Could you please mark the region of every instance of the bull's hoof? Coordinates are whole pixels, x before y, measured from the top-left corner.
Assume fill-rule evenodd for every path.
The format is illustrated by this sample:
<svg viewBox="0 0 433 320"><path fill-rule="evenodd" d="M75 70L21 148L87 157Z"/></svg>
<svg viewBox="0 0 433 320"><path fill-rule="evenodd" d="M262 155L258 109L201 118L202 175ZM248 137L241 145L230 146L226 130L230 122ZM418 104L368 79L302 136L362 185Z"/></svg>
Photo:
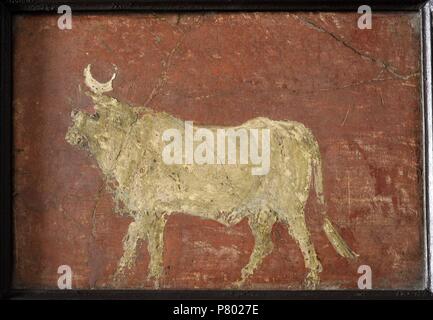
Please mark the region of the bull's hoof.
<svg viewBox="0 0 433 320"><path fill-rule="evenodd" d="M241 279L239 280L234 282L230 285L230 289L240 289L244 286L245 282L245 279Z"/></svg>
<svg viewBox="0 0 433 320"><path fill-rule="evenodd" d="M151 268L147 277L147 280L153 282L154 285L153 285L155 289L159 289L161 284L161 281L162 271L156 270L153 268Z"/></svg>
<svg viewBox="0 0 433 320"><path fill-rule="evenodd" d="M161 283L160 279L158 278L152 277L148 277L148 280L153 282L153 285L154 289L160 289Z"/></svg>
<svg viewBox="0 0 433 320"><path fill-rule="evenodd" d="M315 271L310 271L305 279L304 284L304 288L308 290L316 290L320 283L320 280L319 273Z"/></svg>
<svg viewBox="0 0 433 320"><path fill-rule="evenodd" d="M123 269L117 269L115 273L112 275L111 279L114 286L114 287L119 288L123 287L125 282L125 274Z"/></svg>

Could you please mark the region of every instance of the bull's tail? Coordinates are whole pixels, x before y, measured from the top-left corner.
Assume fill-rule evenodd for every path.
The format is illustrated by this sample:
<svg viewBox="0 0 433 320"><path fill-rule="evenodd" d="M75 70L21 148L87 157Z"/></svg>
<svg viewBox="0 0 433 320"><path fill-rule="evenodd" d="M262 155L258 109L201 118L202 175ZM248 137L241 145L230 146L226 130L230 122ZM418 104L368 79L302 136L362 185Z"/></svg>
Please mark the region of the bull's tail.
<svg viewBox="0 0 433 320"><path fill-rule="evenodd" d="M314 183L315 191L319 204L322 209L325 216L324 219L323 228L326 234L328 239L338 254L345 258L352 259L356 258L358 256L346 243L332 224L326 215L326 208L323 191L323 182L321 160L320 153L316 144L317 149L315 151L313 158L312 164Z"/></svg>

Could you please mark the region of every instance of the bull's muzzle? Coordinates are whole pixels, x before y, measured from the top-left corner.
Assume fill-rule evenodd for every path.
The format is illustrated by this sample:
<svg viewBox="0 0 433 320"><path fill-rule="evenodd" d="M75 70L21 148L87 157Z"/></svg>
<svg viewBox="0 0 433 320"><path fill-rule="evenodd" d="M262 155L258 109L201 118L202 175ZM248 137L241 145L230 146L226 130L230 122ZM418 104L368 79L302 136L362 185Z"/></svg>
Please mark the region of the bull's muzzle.
<svg viewBox="0 0 433 320"><path fill-rule="evenodd" d="M87 140L82 131L82 126L84 119L86 115L82 112L77 110L73 110L71 113L71 117L73 121L73 125L69 128L66 134L65 138L68 143L72 145L77 145L81 147L83 147L87 144Z"/></svg>

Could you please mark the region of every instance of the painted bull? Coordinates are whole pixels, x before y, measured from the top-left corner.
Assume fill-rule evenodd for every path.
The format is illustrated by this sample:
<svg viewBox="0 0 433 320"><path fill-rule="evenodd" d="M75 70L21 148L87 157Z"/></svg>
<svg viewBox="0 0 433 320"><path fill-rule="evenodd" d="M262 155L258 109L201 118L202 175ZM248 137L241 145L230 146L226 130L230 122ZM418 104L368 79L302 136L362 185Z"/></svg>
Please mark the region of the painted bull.
<svg viewBox="0 0 433 320"><path fill-rule="evenodd" d="M66 135L66 141L87 150L96 160L107 182L112 189L117 211L133 218L123 241L124 252L118 264L115 280L135 264L137 245L141 240L146 240L150 257L149 278L154 279L156 287L163 272L163 236L167 217L173 212L182 212L207 219L215 220L229 227L246 218L255 240L255 245L247 265L242 269L240 278L236 285L242 285L272 250L271 230L275 222L282 222L301 250L308 273L305 280L305 288L316 288L322 268L311 240L304 216L304 207L309 194L310 185L314 185L315 194L323 215L323 229L334 248L342 257L355 258L356 254L348 247L326 216L322 182L321 157L316 139L304 125L291 121L276 121L265 118L255 118L235 128L270 128L270 169L268 175L251 175L251 164L211 165L183 164L167 165L160 159L164 144L162 134L165 129L173 128L183 131L185 122L168 114L143 107L132 107L105 94L112 90L112 82L116 74L106 83L100 83L91 76L90 65L84 71L85 83L91 89L86 93L93 99L95 114L89 114L79 111L72 111L72 124ZM208 126L211 131L217 128Z"/></svg>

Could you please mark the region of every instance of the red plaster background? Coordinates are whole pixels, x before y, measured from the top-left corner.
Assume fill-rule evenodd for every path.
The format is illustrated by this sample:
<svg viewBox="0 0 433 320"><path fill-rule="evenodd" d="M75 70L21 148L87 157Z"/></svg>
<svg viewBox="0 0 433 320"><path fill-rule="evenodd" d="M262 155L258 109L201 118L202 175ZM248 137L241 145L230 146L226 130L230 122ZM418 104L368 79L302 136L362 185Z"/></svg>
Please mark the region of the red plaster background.
<svg viewBox="0 0 433 320"><path fill-rule="evenodd" d="M313 14L259 13L211 14L181 14L73 15L73 30L57 29L57 16L18 16L14 22L14 41L15 179L14 200L16 256L14 283L17 288L57 288L58 265L68 264L73 269L73 288L108 288L112 286L110 278L122 253L122 240L131 219L114 214L111 196L103 188L101 175L93 158L64 142L64 137L70 122L70 111L74 108L91 109L91 102L78 87L84 87L82 71L91 62L93 75L101 81L109 80L115 64L119 70L112 95L121 100L136 105L145 105L198 123L235 125L257 116L300 121L313 131L319 143L322 156L328 214L348 243L360 256L356 262L351 262L339 257L327 240L321 228L319 214L310 200L305 212L317 252L324 268L321 278L321 288L357 288L358 265L367 264L373 269L373 288L420 288L423 283L423 220L420 161L420 45L417 15L408 14L373 14L373 30L357 29L358 14L339 13ZM225 288L238 279L253 247L253 239L246 220L231 228L180 213L169 217L165 235L163 288ZM274 250L246 284L246 288L301 288L306 271L300 251L283 226L277 223L273 230ZM144 242L140 247L137 263L124 286L130 288L149 288L152 284L146 280L148 253Z"/></svg>

